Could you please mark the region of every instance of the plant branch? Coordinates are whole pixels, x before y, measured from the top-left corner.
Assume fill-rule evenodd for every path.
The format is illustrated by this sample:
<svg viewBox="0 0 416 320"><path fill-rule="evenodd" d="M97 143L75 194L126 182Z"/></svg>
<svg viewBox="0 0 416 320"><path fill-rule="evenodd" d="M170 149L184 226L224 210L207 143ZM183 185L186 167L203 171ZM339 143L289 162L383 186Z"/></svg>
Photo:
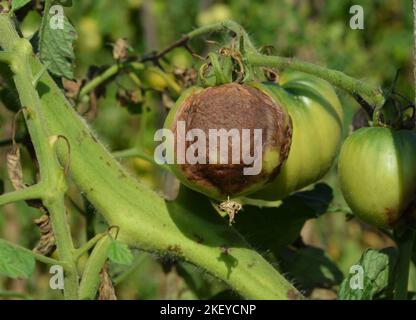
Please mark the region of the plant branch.
<svg viewBox="0 0 416 320"><path fill-rule="evenodd" d="M105 235L106 237L107 233L106 233L97 234L97 235L91 239L81 247L75 250L74 259L77 260L95 246L99 240L101 240Z"/></svg>
<svg viewBox="0 0 416 320"><path fill-rule="evenodd" d="M32 200L37 200L42 198L45 194L45 189L43 185L42 184L38 184L26 188L17 190L12 192L6 193L0 196L0 206L1 206L15 202L21 201Z"/></svg>
<svg viewBox="0 0 416 320"><path fill-rule="evenodd" d="M375 107L378 107L383 105L385 101L382 90L380 88L374 87L352 77L348 76L342 72L335 70L328 69L324 67L292 58L273 56L268 56L257 54L249 54L248 57L249 62L254 66L266 66L280 68L286 68L311 74L317 76L344 90L353 96L358 94Z"/></svg>
<svg viewBox="0 0 416 320"><path fill-rule="evenodd" d="M78 283L79 279L75 262L73 255L74 249L64 203L64 197L61 195L52 201L47 201L44 203L50 215L54 234L60 260L67 264L68 267L65 273L65 286L64 291L65 295L65 299L73 300L78 299Z"/></svg>
<svg viewBox="0 0 416 320"><path fill-rule="evenodd" d="M33 83L34 78L30 62L33 55L32 47L28 41L19 37L12 24L10 18L0 14L0 27L2 35L0 45L5 49L13 51L12 59L9 63L22 106L24 116L38 160L40 173L40 180L38 185L17 191L8 195L3 195L3 201L22 200L22 196L31 197L39 198L39 192L43 203L50 214L60 260L68 266L65 275L65 299L78 299L78 276L75 262L72 257L73 245L65 210L64 197L67 187L63 170L56 155L55 148L56 141L50 139L51 135L46 131L47 121L44 117L39 95ZM39 78L45 77L46 73L42 73ZM43 65L37 72L44 70Z"/></svg>
<svg viewBox="0 0 416 320"><path fill-rule="evenodd" d="M180 47L184 47L190 50L188 46L189 41L200 36L214 32L227 31L231 31L239 37L242 36L244 39L249 51L256 52L256 50L245 30L240 25L233 21L226 21L216 24L195 29L159 52L147 55L140 59L139 58L139 63L143 63L149 61L156 63L166 55L175 49ZM93 79L82 88L79 95L80 98L84 97L100 85L119 73L122 69L130 67L137 68L138 61L131 61L121 64L117 64L110 67L101 74Z"/></svg>
<svg viewBox="0 0 416 320"><path fill-rule="evenodd" d="M413 252L413 248L415 237L415 231L408 229L402 234L396 236L396 240L398 247L399 251L399 255L398 262L396 268L396 278L394 296L394 300L407 300L407 295L408 285L410 265Z"/></svg>
<svg viewBox="0 0 416 320"><path fill-rule="evenodd" d="M11 60L12 62L12 54L13 53L9 52L0 51L0 62L9 63L10 63Z"/></svg>
<svg viewBox="0 0 416 320"><path fill-rule="evenodd" d="M18 250L23 251L31 255L38 261L45 264L54 265L61 265L65 270L68 266L64 263L61 262L61 261L42 255L37 253L26 248L12 243L7 241L7 244L14 248Z"/></svg>
<svg viewBox="0 0 416 320"><path fill-rule="evenodd" d="M173 50L179 47L182 47L186 45L190 39L189 36L184 36L184 37L176 41L170 45L168 47L157 53L151 54L140 59L140 63L141 62L153 61L154 62L159 60L165 56L167 54Z"/></svg>
<svg viewBox="0 0 416 320"><path fill-rule="evenodd" d="M79 94L79 97L82 98L86 96L95 89L99 86L113 77L118 74L120 70L122 70L124 66L121 64L115 64L110 67L103 72L103 73L99 75L94 78L84 86L82 88Z"/></svg>
<svg viewBox="0 0 416 320"><path fill-rule="evenodd" d="M268 262L248 244L245 240L234 228L230 228L224 221L213 212L202 214L200 209L181 205L176 202L167 203L156 193L129 175L125 170L111 155L94 135L89 128L67 101L60 89L48 74L44 74L39 81L48 90L41 95L42 108L37 109L43 117L42 125L50 136L65 136L71 144L71 164L69 172L73 180L92 204L105 218L109 225L118 226L120 231L118 239L133 247L162 254L171 253L172 248L179 248L181 252L176 252L181 258L203 268L229 285L240 294L249 299L287 299L302 298L301 294ZM0 15L0 45L6 50L12 49L19 38L8 16ZM36 57L31 55L30 62L34 75L42 69L42 65ZM68 155L67 146L58 146L58 153L60 160L66 163ZM85 281L81 283L79 292L91 292ZM230 254L225 257L221 250L224 245L231 249ZM15 83L29 80L18 78ZM81 297L91 297L82 293ZM202 243L196 239L203 239Z"/></svg>
<svg viewBox="0 0 416 320"><path fill-rule="evenodd" d="M136 147L137 148L134 148L113 152L113 156L118 159L138 158L142 159L159 166L164 169L170 171L170 169L168 165L160 165L155 162L154 158L144 151Z"/></svg>

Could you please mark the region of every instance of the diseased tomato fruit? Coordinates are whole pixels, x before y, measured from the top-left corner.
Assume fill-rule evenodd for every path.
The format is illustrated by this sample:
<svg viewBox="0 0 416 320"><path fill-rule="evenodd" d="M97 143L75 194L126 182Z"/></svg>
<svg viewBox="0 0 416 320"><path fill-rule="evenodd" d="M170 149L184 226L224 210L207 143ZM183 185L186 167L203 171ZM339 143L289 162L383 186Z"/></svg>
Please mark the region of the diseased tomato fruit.
<svg viewBox="0 0 416 320"><path fill-rule="evenodd" d="M414 198L416 190L416 133L406 130L396 130L388 128L373 127L359 129L346 139L341 150L338 169L341 188L346 201L354 213L364 221L376 226L384 228L394 227L398 220Z"/></svg>
<svg viewBox="0 0 416 320"><path fill-rule="evenodd" d="M171 130L175 136L174 143L174 162L171 166L173 172L183 184L210 197L223 200L230 196L244 195L256 191L275 178L287 157L291 142L291 128L289 116L273 94L263 84L254 82L246 84L231 83L205 89L198 87L193 87L184 92L168 115L164 127ZM202 151L192 149L193 144L200 140L199 135L196 139L185 142L185 151L195 156L205 156L206 163L190 163L187 158L184 164L178 163L178 150L180 145L177 141L180 127L186 124L186 133L191 131L204 134L203 142L207 147ZM211 130L223 130L221 136L237 132L240 140L234 140L235 136L224 136L229 146L221 148L221 139ZM245 173L245 169L253 168L255 161L259 165L259 172L252 174ZM255 130L261 130L261 141L255 140ZM253 156L257 154L251 163L244 156ZM244 128L248 136L243 134ZM217 141L217 145L213 144L213 140ZM240 150L234 148L240 145Z"/></svg>
<svg viewBox="0 0 416 320"><path fill-rule="evenodd" d="M332 166L341 141L343 112L341 104L333 88L328 82L313 76L297 72L290 72L281 74L279 84L267 84L267 90L276 96L278 102L288 110L293 126L292 144L288 158L277 178L269 186L249 197L271 200L281 199L293 192L309 185L322 178Z"/></svg>

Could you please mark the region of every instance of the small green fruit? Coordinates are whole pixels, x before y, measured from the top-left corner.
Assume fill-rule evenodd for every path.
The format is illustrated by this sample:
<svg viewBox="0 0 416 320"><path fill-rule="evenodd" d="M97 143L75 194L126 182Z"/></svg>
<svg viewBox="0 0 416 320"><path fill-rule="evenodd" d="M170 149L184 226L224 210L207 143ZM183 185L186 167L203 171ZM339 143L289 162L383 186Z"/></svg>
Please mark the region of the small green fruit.
<svg viewBox="0 0 416 320"><path fill-rule="evenodd" d="M354 213L364 221L381 228L393 228L414 199L416 190L416 135L413 131L405 130L396 130L388 128L373 127L360 129L347 138L341 150L338 169L341 188L346 201Z"/></svg>

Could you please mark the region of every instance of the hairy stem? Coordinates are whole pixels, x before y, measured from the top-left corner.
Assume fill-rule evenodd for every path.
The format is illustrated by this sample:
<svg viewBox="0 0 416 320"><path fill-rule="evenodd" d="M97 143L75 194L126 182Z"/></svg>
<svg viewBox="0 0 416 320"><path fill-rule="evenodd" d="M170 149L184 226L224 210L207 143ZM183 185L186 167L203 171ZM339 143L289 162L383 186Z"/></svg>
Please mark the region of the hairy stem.
<svg viewBox="0 0 416 320"><path fill-rule="evenodd" d="M47 201L45 204L50 215L58 252L60 260L64 261L69 266L65 272L64 294L66 299L74 300L78 298L78 283L79 279L74 257L73 255L74 249L64 203L64 198L61 196L51 201Z"/></svg>
<svg viewBox="0 0 416 320"><path fill-rule="evenodd" d="M92 204L105 218L110 226L118 226L120 231L118 239L132 246L148 251L174 255L201 267L228 284L241 295L250 299L285 299L302 298L301 294L271 265L247 243L242 236L215 213L211 207L210 213L197 206L206 202L207 198L194 194L178 202L167 203L156 193L130 176L103 146L71 106L50 76L46 74L40 78L40 85L49 89L42 93L42 107L40 111L44 118L44 126L50 135L66 137L71 145L71 164L69 172L73 180ZM12 49L15 42L19 39L8 17L0 15L0 45L6 50ZM35 56L31 56L32 73L38 73L43 67ZM67 162L68 152L66 145L58 148L61 161ZM221 249L227 245L230 253L225 255ZM81 292L92 292L84 289ZM81 297L89 296L82 293ZM183 207L180 203L188 204ZM81 284L83 288L88 284Z"/></svg>
<svg viewBox="0 0 416 320"><path fill-rule="evenodd" d="M348 76L342 72L335 70L327 69L327 68L295 59L275 56L268 56L257 54L249 54L248 57L249 62L254 66L265 66L281 68L286 68L311 74L319 77L344 90L353 96L358 94L366 99L371 104L376 107L382 106L385 100L381 89L374 87L352 77Z"/></svg>
<svg viewBox="0 0 416 320"><path fill-rule="evenodd" d="M38 185L17 191L8 196L4 194L3 199L9 200L13 199L13 195L20 196L27 194L26 200L33 198L40 188L43 203L50 213L54 233L60 258L64 264L68 265L65 275L65 299L78 299L78 278L76 266L72 256L74 247L66 217L64 202L64 196L67 188L64 175L55 151L55 146L46 130L48 121L43 114L39 95L33 83L34 79L30 61L33 57L32 48L28 41L19 37L10 20L5 15L0 15L0 27L2 36L0 44L7 52L13 52L12 59L9 64L14 75L13 79L22 105L23 112L39 164L40 180ZM42 66L36 73L42 72Z"/></svg>

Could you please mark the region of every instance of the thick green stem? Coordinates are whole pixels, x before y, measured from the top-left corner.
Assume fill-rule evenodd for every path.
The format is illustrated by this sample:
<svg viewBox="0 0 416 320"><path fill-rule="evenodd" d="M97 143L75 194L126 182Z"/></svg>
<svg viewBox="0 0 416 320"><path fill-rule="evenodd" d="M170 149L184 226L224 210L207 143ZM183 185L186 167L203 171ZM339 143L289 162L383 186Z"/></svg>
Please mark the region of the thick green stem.
<svg viewBox="0 0 416 320"><path fill-rule="evenodd" d="M50 215L58 252L60 260L64 261L68 266L65 272L65 278L64 289L65 299L73 300L78 299L78 287L79 279L76 264L73 255L74 249L69 226L67 219L66 211L63 197L60 196L52 201L47 201L45 204Z"/></svg>
<svg viewBox="0 0 416 320"><path fill-rule="evenodd" d="M41 86L49 89L42 93L42 113L45 119L44 125L50 135L65 136L71 145L71 160L70 173L72 178L95 208L105 217L109 225L120 227L119 239L132 246L154 252L174 254L207 270L215 276L223 280L244 297L251 299L285 299L302 298L300 294L284 277L247 243L235 229L229 227L226 222L213 212L206 212L197 207L181 206L180 202L166 203L161 197L129 175L96 138L86 124L66 100L63 94L52 79L46 74L40 80ZM6 50L12 49L13 43L19 39L14 31L8 18L0 15L0 45ZM39 72L43 67L35 57L30 57L33 73ZM59 152L62 161L66 162L68 155L66 146L61 146ZM192 203L198 195L192 195L191 199L185 199L184 203ZM230 253L226 254L220 249L224 246L228 247ZM205 203L206 199L202 197L195 204Z"/></svg>
<svg viewBox="0 0 416 320"><path fill-rule="evenodd" d="M32 48L28 41L19 37L14 29L10 19L0 14L0 27L2 36L0 44L7 52L13 52L12 59L9 63L22 106L24 115L39 164L40 178L39 185L17 191L9 196L5 195L2 199L11 200L15 194L15 199L27 193L27 199L33 199L39 188L42 192L41 197L50 214L54 233L60 258L67 267L65 275L65 299L78 299L78 278L76 266L73 256L73 244L68 224L66 218L66 212L64 204L64 196L67 188L62 169L56 155L55 146L46 130L48 122L43 113L39 95L33 83L34 79L30 61L33 57ZM41 72L43 67L36 71Z"/></svg>
<svg viewBox="0 0 416 320"><path fill-rule="evenodd" d="M397 236L397 240L396 240L399 250L399 257L396 269L396 275L397 275L395 284L394 299L397 300L407 300L407 295L408 285L410 265L413 252L413 248L415 237L415 231L408 229L402 234Z"/></svg>
<svg viewBox="0 0 416 320"><path fill-rule="evenodd" d="M312 74L326 80L333 85L336 86L352 95L358 94L375 107L382 106L385 101L382 90L381 89L367 84L361 81L347 75L340 71L328 69L327 68L310 63L304 62L293 58L289 58L274 56L267 56L258 54L249 54L248 57L249 62L254 66L266 66L280 68L286 68L307 73Z"/></svg>

